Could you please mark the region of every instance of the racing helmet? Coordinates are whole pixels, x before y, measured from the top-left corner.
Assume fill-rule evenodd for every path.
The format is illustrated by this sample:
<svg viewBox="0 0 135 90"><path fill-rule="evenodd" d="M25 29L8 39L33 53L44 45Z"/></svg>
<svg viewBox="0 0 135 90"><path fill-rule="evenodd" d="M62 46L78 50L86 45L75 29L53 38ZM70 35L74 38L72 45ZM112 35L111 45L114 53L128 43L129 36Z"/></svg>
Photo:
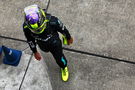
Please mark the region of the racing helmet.
<svg viewBox="0 0 135 90"><path fill-rule="evenodd" d="M24 8L25 17L25 21L27 25L27 26L33 33L40 34L44 31L46 27L46 23L48 20L46 18L45 12L41 9L37 6L39 5L37 5L33 4L35 5L31 5L29 6Z"/></svg>

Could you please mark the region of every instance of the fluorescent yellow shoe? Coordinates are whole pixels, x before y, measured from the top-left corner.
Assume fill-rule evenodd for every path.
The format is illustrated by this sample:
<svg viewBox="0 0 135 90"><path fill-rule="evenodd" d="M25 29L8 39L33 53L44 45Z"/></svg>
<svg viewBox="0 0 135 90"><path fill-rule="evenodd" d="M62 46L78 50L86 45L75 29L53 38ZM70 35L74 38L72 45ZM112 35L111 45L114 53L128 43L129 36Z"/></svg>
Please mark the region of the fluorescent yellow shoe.
<svg viewBox="0 0 135 90"><path fill-rule="evenodd" d="M68 68L66 66L64 70L61 68L62 79L63 81L67 81L69 76Z"/></svg>

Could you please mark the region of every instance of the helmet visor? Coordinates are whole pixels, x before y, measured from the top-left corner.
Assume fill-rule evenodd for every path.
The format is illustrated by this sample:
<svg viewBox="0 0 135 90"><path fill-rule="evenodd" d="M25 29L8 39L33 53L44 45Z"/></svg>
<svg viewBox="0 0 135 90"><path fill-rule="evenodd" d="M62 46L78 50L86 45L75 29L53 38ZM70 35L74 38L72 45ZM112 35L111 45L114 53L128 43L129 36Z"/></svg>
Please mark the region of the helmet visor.
<svg viewBox="0 0 135 90"><path fill-rule="evenodd" d="M32 32L38 34L42 33L46 27L46 23L43 24L43 25L37 28L37 27L36 23L35 25L32 25L30 26L36 29L31 29Z"/></svg>

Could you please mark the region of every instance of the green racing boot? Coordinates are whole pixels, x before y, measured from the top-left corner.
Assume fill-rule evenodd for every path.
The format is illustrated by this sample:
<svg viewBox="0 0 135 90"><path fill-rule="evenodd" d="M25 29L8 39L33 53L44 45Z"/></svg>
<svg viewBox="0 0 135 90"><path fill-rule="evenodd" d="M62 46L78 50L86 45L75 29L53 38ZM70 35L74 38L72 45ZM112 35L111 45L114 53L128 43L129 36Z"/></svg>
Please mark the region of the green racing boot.
<svg viewBox="0 0 135 90"><path fill-rule="evenodd" d="M66 66L63 70L61 67L61 70L62 80L66 82L68 80L69 76L68 66L67 68Z"/></svg>

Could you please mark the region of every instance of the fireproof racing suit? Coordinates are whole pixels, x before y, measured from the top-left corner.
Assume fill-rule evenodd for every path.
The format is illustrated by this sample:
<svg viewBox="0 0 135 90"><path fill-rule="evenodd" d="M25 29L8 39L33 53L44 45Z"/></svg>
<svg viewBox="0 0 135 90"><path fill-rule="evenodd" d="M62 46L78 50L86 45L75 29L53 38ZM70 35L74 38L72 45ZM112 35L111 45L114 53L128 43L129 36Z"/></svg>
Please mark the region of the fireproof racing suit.
<svg viewBox="0 0 135 90"><path fill-rule="evenodd" d="M53 16L50 15L52 14L47 14L46 12L46 18L50 21L46 23L48 24L47 25L45 30L40 34L36 34L34 33L28 28L26 23L24 21L23 28L24 34L30 47L33 52L33 53L37 52L36 44L37 45L38 45L41 50L45 52L51 52L57 63L61 68L65 68L67 65L67 61L63 53L62 47L62 43L59 37L59 36L58 32L62 33L65 37L66 35L66 37L68 41L71 37L70 33L69 32L63 24L57 17Z"/></svg>

